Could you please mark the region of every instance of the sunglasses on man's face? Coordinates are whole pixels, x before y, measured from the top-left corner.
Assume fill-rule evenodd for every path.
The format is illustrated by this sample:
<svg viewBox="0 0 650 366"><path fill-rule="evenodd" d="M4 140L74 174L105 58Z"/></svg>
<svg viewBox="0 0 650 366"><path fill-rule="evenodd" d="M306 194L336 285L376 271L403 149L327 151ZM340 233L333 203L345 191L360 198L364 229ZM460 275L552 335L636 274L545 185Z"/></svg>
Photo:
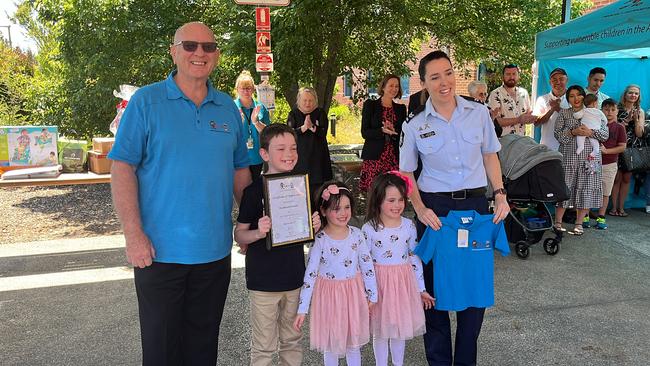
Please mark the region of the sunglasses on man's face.
<svg viewBox="0 0 650 366"><path fill-rule="evenodd" d="M198 48L200 44L205 53L212 53L216 52L217 48L217 42L207 42L185 41L180 41L173 44L174 46L181 45L186 52L195 52Z"/></svg>

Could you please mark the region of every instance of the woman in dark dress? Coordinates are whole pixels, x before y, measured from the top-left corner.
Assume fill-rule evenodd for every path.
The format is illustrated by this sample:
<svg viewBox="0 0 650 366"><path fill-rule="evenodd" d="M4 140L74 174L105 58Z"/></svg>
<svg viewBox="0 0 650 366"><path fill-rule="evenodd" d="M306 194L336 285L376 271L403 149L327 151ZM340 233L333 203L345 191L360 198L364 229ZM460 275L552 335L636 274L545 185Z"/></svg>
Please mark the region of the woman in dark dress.
<svg viewBox="0 0 650 366"><path fill-rule="evenodd" d="M332 179L332 172L329 151L326 137L328 130L328 121L327 116L322 108L318 107L318 99L315 90L311 88L301 88L298 93L297 100L297 106L289 113L287 125L295 129L298 137L297 143L298 147L298 161L294 170L298 173L309 174L310 190L313 195L324 182Z"/></svg>
<svg viewBox="0 0 650 366"><path fill-rule="evenodd" d="M361 157L363 161L359 185L360 190L367 191L377 175L393 170L398 170L399 154L399 138L403 123L406 117L406 106L393 102L394 99L403 97L399 77L393 74L387 74L379 86L380 99L369 99L364 102L362 112L361 135L365 139Z"/></svg>

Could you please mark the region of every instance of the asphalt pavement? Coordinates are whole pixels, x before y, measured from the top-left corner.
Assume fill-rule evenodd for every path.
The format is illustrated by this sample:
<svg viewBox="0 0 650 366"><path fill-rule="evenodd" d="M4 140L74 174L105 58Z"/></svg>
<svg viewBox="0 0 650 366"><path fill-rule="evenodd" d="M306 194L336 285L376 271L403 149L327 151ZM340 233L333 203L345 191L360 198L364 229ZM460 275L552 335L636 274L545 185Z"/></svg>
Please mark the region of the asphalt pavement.
<svg viewBox="0 0 650 366"><path fill-rule="evenodd" d="M565 236L557 256L546 255L540 245L533 246L528 260L521 260L513 254L508 257L495 256L495 284L496 306L487 310L479 344L479 365L650 365L650 216L634 209L628 218L607 218L611 229L604 231L588 229L583 237ZM126 265L123 252L124 240L122 235L0 245L0 365L138 365L141 360L137 306L131 270ZM218 365L247 365L249 354L248 300L243 270L243 257L233 252L233 274L221 331ZM407 342L405 365L425 365L423 345L421 337ZM322 365L321 355L308 349L308 332L304 338L305 365ZM374 365L371 346L363 347L363 365Z"/></svg>

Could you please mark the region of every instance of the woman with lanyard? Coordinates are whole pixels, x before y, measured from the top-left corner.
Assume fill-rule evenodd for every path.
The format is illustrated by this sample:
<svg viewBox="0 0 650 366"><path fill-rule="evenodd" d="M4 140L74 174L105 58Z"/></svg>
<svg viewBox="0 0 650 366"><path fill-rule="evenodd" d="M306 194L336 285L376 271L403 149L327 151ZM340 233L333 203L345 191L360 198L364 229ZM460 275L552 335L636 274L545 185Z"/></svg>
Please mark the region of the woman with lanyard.
<svg viewBox="0 0 650 366"><path fill-rule="evenodd" d="M249 160L249 166L253 179L261 174L263 161L259 153L260 146L259 135L264 128L270 124L269 112L263 104L253 99L255 84L253 79L249 71L243 70L236 80L235 86L238 98L234 100L241 113L245 133L247 133L247 144Z"/></svg>
<svg viewBox="0 0 650 366"><path fill-rule="evenodd" d="M400 147L400 171L414 181L413 171L417 168L418 156L422 161L423 169L411 194L410 198L417 215L418 238L422 235L427 225L436 231L442 227L439 217L444 217L452 210L474 210L481 214L489 214L488 203L486 196L487 177L494 188L495 206L493 222L498 223L507 216L509 209L503 184L499 160L496 154L500 147L488 109L483 105L463 99L455 94L456 83L454 70L447 54L441 51L433 51L420 60L418 70L422 86L428 91L429 98L412 119L403 123ZM434 309L425 310L426 322L426 332L424 336L425 349L429 365L452 365L451 332L448 312ZM477 357L477 342L483 320L485 308L469 307L457 313L456 347L453 365L475 365ZM433 272L432 263L424 266L425 284L428 292L433 294Z"/></svg>

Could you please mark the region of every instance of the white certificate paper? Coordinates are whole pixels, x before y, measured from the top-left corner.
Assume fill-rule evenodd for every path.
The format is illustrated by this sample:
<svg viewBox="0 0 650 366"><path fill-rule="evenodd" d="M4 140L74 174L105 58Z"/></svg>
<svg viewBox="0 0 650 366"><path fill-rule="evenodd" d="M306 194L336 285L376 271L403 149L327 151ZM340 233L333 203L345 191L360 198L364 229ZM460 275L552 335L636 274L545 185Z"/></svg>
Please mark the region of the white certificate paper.
<svg viewBox="0 0 650 366"><path fill-rule="evenodd" d="M303 174L281 174L279 175L268 175L264 177L265 185L265 203L266 213L271 219L271 229L270 234L267 238L267 247L272 247L313 240L313 232L311 218L308 177Z"/></svg>

